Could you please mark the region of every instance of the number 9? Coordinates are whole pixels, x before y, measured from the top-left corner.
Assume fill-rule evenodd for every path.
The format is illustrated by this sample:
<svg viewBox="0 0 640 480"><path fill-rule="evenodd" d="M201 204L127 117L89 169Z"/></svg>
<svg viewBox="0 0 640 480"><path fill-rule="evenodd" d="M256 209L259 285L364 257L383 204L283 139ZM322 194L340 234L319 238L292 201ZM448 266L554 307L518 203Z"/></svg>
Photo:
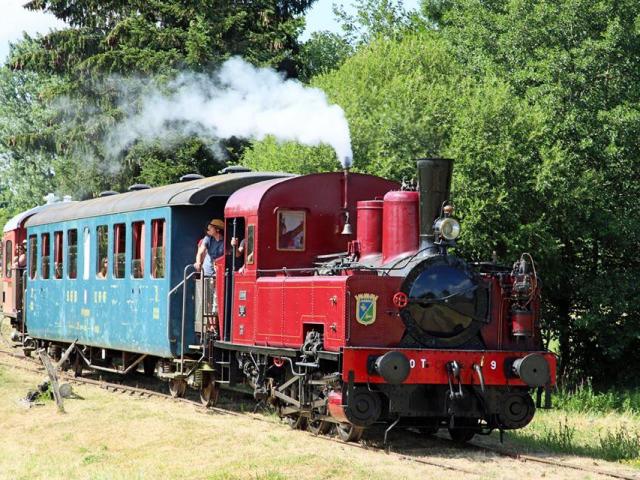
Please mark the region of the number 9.
<svg viewBox="0 0 640 480"><path fill-rule="evenodd" d="M491 370L496 370L497 366L497 362L494 360L490 362L490 366Z"/></svg>

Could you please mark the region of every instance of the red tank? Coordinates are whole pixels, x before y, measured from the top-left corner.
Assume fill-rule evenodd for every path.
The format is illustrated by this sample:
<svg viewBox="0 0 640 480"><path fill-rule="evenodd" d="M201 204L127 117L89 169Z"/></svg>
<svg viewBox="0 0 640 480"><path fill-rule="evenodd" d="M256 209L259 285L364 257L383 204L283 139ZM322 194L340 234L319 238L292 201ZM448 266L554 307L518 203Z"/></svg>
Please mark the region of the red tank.
<svg viewBox="0 0 640 480"><path fill-rule="evenodd" d="M357 237L359 244L361 258L382 253L382 228L383 206L384 202L381 200L371 200L369 201L361 201L357 202Z"/></svg>
<svg viewBox="0 0 640 480"><path fill-rule="evenodd" d="M388 263L400 255L417 251L419 234L418 230L419 222L418 209L419 193L415 191L391 191L384 196L383 219L383 236L382 243L383 263Z"/></svg>

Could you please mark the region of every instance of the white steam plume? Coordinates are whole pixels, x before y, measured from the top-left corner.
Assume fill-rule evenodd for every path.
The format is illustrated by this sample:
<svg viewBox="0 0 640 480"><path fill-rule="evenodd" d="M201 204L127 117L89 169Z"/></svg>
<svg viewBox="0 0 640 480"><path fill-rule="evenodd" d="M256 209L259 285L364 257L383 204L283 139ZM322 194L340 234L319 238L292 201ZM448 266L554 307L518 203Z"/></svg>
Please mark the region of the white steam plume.
<svg viewBox="0 0 640 480"><path fill-rule="evenodd" d="M113 155L121 152L137 140L167 139L180 135L195 135L208 139L222 139L236 137L261 140L270 134L280 141L294 141L311 146L326 144L332 146L344 168L351 166L352 151L348 124L343 110L338 105L330 105L326 96L321 90L308 87L295 80L285 80L282 75L268 68L257 68L239 58L235 57L225 62L213 77L200 74L181 74L162 91L156 88L142 99L138 109L133 112L110 133L106 145Z"/></svg>

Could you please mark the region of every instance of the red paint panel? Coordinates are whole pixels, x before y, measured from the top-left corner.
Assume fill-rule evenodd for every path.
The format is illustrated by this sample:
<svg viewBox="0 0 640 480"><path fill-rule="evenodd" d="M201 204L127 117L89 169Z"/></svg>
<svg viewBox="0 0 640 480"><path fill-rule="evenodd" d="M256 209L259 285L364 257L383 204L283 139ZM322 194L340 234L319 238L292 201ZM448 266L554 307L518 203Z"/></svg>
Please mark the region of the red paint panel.
<svg viewBox="0 0 640 480"><path fill-rule="evenodd" d="M479 384L478 377L472 369L473 364L483 365L482 371L486 385L496 386L501 385L526 386L519 378L506 377L505 362L517 358L521 358L532 353L538 353L544 356L549 363L552 382L555 386L556 370L556 358L554 354L546 352L535 352L475 351L400 349L394 349L403 353L410 361L412 368L404 384L436 384L443 385L448 384L448 378L446 366L448 362L457 361L461 368L461 377L463 384ZM389 351L388 349L352 348L344 348L343 353L343 367L342 374L344 379L348 378L349 371L353 371L355 376L354 381L358 383L386 383L382 377L368 372L368 361L371 356L378 357Z"/></svg>
<svg viewBox="0 0 640 480"><path fill-rule="evenodd" d="M234 281L234 295L233 310L234 310L232 322L233 327L232 341L239 344L253 344L255 340L256 306L255 283L255 275L249 275L241 273L236 273Z"/></svg>
<svg viewBox="0 0 640 480"><path fill-rule="evenodd" d="M398 310L393 303L393 296L399 289L403 278L397 277L381 277L368 274L350 275L348 282L349 297L348 320L349 324L347 336L347 344L353 346L368 346L389 347L398 345L405 331L405 326L398 314ZM377 295L376 310L376 321L369 325L364 325L358 322L356 315L357 301L356 297L360 294L372 294Z"/></svg>
<svg viewBox="0 0 640 480"><path fill-rule="evenodd" d="M284 277L270 277L266 278L260 278L257 282L257 317L255 333L256 345L278 346L282 346L282 332L284 308L283 302L284 300L283 293Z"/></svg>
<svg viewBox="0 0 640 480"><path fill-rule="evenodd" d="M313 328L324 332L326 349L336 351L344 345L345 319L345 286L347 277L281 277L260 278L257 282L257 301L256 342L260 345L280 346L296 348L300 348L304 340L305 332Z"/></svg>

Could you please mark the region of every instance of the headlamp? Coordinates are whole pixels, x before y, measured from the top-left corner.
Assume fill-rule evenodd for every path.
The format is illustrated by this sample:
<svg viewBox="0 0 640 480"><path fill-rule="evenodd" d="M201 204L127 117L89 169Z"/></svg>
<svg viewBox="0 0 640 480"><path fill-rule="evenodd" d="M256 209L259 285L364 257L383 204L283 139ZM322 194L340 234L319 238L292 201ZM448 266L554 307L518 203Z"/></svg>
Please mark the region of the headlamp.
<svg viewBox="0 0 640 480"><path fill-rule="evenodd" d="M444 239L449 240L454 240L458 238L461 230L460 225L458 221L450 217L437 220L435 224L435 228Z"/></svg>

